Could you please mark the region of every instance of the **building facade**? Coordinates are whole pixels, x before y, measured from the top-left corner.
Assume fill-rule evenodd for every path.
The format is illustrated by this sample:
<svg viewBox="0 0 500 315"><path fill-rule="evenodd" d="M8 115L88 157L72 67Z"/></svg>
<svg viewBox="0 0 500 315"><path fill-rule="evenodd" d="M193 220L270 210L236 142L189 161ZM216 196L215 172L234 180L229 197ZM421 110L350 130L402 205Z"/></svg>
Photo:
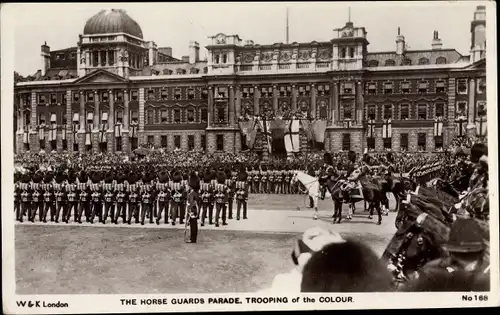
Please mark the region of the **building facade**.
<svg viewBox="0 0 500 315"><path fill-rule="evenodd" d="M127 152L147 142L169 150L203 150L207 152L238 152L247 149L238 122L241 117L274 113L299 112L310 119L327 120L324 149L330 151L353 150L360 153L366 148L377 151L438 151L444 149L456 135L484 135L486 126L485 6L477 6L471 25L471 54L465 57L454 49L444 49L436 30L427 50L408 50L399 28L394 52L368 52L367 30L348 21L343 28L334 29L331 41L323 42L259 45L250 40L244 41L237 35L216 34L207 47L207 60L200 60L200 48L197 42L190 42L190 54L179 59L172 57L172 48L158 46L152 41L145 41L140 26L122 10L101 11L87 21L76 47L55 51L45 44L41 46L41 69L34 75L15 83L15 105L16 152L37 151ZM311 150L306 141L301 141L301 151ZM257 141L254 150L263 151L263 141Z"/></svg>

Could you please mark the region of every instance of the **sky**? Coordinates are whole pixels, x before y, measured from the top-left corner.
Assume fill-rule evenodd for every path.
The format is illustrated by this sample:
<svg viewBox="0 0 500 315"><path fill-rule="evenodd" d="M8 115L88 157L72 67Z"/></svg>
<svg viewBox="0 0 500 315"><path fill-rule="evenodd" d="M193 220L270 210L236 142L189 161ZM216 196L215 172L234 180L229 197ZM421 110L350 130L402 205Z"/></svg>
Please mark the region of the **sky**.
<svg viewBox="0 0 500 315"><path fill-rule="evenodd" d="M87 20L103 9L123 9L141 26L145 41L154 40L159 47L172 47L174 58L188 55L190 41L197 40L202 48L210 42L208 38L221 32L227 35L237 34L243 40L253 40L255 44L270 44L286 41L286 8L289 7L289 30L290 42L329 41L333 36L333 29L343 27L348 19L349 6L351 19L355 26L365 27L369 44L368 51L394 51L397 28L401 27L401 34L405 36L409 49L430 49L434 30L438 30L443 43L443 48L454 48L464 55L468 55L470 47L470 24L476 7L480 2L433 2L418 2L367 3L360 2L342 3L325 2L231 3L65 3L43 4L39 3L17 4L9 4L15 17L14 35L15 39L15 70L24 76L35 73L41 67L40 46L45 42L54 50L75 46ZM206 55L206 50L202 49L199 54L203 60Z"/></svg>

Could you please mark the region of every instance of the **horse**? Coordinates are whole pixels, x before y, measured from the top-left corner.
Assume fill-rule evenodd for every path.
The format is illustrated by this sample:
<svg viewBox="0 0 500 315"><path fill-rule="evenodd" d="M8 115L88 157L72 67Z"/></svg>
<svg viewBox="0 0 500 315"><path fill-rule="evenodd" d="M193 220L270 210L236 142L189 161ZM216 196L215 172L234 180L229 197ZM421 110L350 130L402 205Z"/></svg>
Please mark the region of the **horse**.
<svg viewBox="0 0 500 315"><path fill-rule="evenodd" d="M320 180L322 186L330 193L334 206L333 223L340 223L342 216L342 205L345 203L349 204L349 213L346 219L352 219L352 207L353 201L351 197L350 199L350 194L346 193L343 189L343 185L347 183L345 180L338 178L340 179L332 180L330 177L325 179L324 178Z"/></svg>
<svg viewBox="0 0 500 315"><path fill-rule="evenodd" d="M297 181L301 183L305 188L307 195L311 198L313 202L314 211L313 220L317 220L319 216L318 210L319 192L320 188L319 179L315 177L311 176L304 172L296 169L293 173L294 174L291 180L292 185L296 183ZM297 207L298 211L301 208Z"/></svg>

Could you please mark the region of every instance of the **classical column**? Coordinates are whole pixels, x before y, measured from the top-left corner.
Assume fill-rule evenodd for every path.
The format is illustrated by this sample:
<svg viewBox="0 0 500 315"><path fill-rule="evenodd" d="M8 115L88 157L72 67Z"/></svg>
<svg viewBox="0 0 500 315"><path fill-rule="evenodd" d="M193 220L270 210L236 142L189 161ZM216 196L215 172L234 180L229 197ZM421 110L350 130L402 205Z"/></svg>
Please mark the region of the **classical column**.
<svg viewBox="0 0 500 315"><path fill-rule="evenodd" d="M19 97L18 100L19 98L18 121L18 125L17 123L18 129L16 130L20 133L23 133L24 129L24 102L23 97Z"/></svg>
<svg viewBox="0 0 500 315"><path fill-rule="evenodd" d="M36 127L38 123L37 110L37 96L36 92L32 92L31 95L31 127L32 131L36 132Z"/></svg>
<svg viewBox="0 0 500 315"><path fill-rule="evenodd" d="M209 86L208 89L208 106L207 125L209 129L212 125L213 109L213 96L214 98L213 90L213 86Z"/></svg>
<svg viewBox="0 0 500 315"><path fill-rule="evenodd" d="M139 108L139 126L138 133L139 131L138 142L139 144L144 143L146 143L146 139L142 139L144 138L144 134L145 114L145 105L144 92L144 88L139 88L138 94ZM152 123L154 122L150 122L148 123Z"/></svg>
<svg viewBox="0 0 500 315"><path fill-rule="evenodd" d="M94 91L94 105L95 103L94 112L94 130L98 130L99 129L100 119L100 112L99 95L98 91Z"/></svg>
<svg viewBox="0 0 500 315"><path fill-rule="evenodd" d="M362 124L363 118L364 99L363 92L362 82L360 80L358 83L357 81L356 94L356 116L357 124Z"/></svg>
<svg viewBox="0 0 500 315"><path fill-rule="evenodd" d="M66 128L67 150L70 152L74 151L73 150L73 132L72 134L73 128L72 106L72 91L67 89L66 93L67 97L66 108L66 117L67 125L62 128Z"/></svg>
<svg viewBox="0 0 500 315"><path fill-rule="evenodd" d="M228 107L229 115L229 121L231 125L235 125L236 124L235 115L235 97L234 88L231 84L231 86L229 86L229 109Z"/></svg>
<svg viewBox="0 0 500 315"><path fill-rule="evenodd" d="M339 83L336 81L332 83L332 92L331 96L332 120L333 124L337 124L338 123L340 119L339 102Z"/></svg>
<svg viewBox="0 0 500 315"><path fill-rule="evenodd" d="M275 85L273 85L273 110L276 114L278 111L278 93L277 86Z"/></svg>
<svg viewBox="0 0 500 315"><path fill-rule="evenodd" d="M241 115L241 86L237 85L239 86L236 86L236 96L235 105L236 119L240 119L239 118Z"/></svg>
<svg viewBox="0 0 500 315"><path fill-rule="evenodd" d="M259 86L254 86L254 115L259 115L259 105L260 91L258 87Z"/></svg>
<svg viewBox="0 0 500 315"><path fill-rule="evenodd" d="M297 108L297 100L296 85L292 85L292 102L291 107L292 105L292 109L294 112Z"/></svg>
<svg viewBox="0 0 500 315"><path fill-rule="evenodd" d="M98 64L98 66L101 66L101 60L102 62L101 57L101 52L99 49L97 52Z"/></svg>
<svg viewBox="0 0 500 315"><path fill-rule="evenodd" d="M109 130L112 132L114 132L115 113L114 110L114 94L112 89L108 91L109 110L108 121Z"/></svg>
<svg viewBox="0 0 500 315"><path fill-rule="evenodd" d="M124 91L123 89L124 104L123 123L124 127L122 131L122 151L125 152L129 152L130 148L129 147L129 95L129 91L125 89Z"/></svg>
<svg viewBox="0 0 500 315"><path fill-rule="evenodd" d="M85 93L82 91L80 91L80 109L79 107L80 113L80 130L81 132L85 132L86 119L85 114Z"/></svg>
<svg viewBox="0 0 500 315"><path fill-rule="evenodd" d="M470 78L469 83L469 89L468 94L469 92L468 117L468 124L472 126L473 125L475 125L475 80Z"/></svg>
<svg viewBox="0 0 500 315"><path fill-rule="evenodd" d="M311 113L311 117L314 119L316 119L316 88L315 84L311 84L311 92L310 90L311 96L311 108L310 106Z"/></svg>
<svg viewBox="0 0 500 315"><path fill-rule="evenodd" d="M127 90L123 90L124 106L123 121L124 129L128 131L129 123L129 91Z"/></svg>

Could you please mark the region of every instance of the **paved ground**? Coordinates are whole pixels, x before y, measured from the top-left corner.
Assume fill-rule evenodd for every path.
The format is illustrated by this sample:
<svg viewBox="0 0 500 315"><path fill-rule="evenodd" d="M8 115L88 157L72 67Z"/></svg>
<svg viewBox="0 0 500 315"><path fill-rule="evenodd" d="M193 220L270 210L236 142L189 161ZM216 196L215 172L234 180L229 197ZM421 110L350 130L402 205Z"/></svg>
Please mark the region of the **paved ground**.
<svg viewBox="0 0 500 315"><path fill-rule="evenodd" d="M58 223L23 222L16 225L16 269L17 293L24 294L127 293L183 292L187 293L202 292L244 292L259 290L269 285L276 274L292 267L290 254L294 239L309 227L322 226L334 229L346 237L351 237L367 243L380 255L394 233L394 213L384 216L382 225L376 225L376 219L369 220L361 202L357 204L358 210L351 221L344 220L341 224L332 225L332 200L320 201L320 218L313 221L313 211L305 207L305 197L294 195L254 195L250 197L248 220L230 220L229 225L216 228L210 225L200 228L199 244L186 244L183 240L183 227L178 225L129 225Z"/></svg>

